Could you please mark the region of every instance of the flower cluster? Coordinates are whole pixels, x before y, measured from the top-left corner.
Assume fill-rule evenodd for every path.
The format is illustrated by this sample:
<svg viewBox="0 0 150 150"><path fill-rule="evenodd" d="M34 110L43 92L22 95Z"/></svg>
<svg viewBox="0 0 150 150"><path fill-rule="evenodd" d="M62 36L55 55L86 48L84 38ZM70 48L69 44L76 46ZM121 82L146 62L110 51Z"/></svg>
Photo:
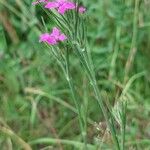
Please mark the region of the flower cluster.
<svg viewBox="0 0 150 150"><path fill-rule="evenodd" d="M63 41L67 39L67 37L62 33L61 32L58 28L54 27L52 31L52 33L48 34L50 33L45 33L41 35L40 34L40 38L39 42L45 42L50 45L55 45L59 43L57 42Z"/></svg>
<svg viewBox="0 0 150 150"><path fill-rule="evenodd" d="M34 2L33 1L32 5L36 5L40 3L43 3L45 8L50 10L55 9L56 9L59 14L64 15L65 13L66 12L70 10L78 10L79 13L84 13L86 11L85 7L81 6L78 6L78 4L69 0L52 0L54 1L46 0L38 0ZM61 32L58 28L54 27L52 31L52 33L45 33L41 35L40 34L40 38L39 42L45 42L50 45L54 45L58 44L58 43L66 40L67 38L67 36L65 34L61 33Z"/></svg>
<svg viewBox="0 0 150 150"><path fill-rule="evenodd" d="M80 13L84 13L86 11L85 7L81 6L80 5L79 9L77 4L68 0L56 0L51 2L47 0L38 0L38 1L31 3L34 5L41 3L44 3L45 5L44 7L47 9L56 9L58 13L62 14L63 15L66 11L70 10L74 10L78 8L79 14Z"/></svg>

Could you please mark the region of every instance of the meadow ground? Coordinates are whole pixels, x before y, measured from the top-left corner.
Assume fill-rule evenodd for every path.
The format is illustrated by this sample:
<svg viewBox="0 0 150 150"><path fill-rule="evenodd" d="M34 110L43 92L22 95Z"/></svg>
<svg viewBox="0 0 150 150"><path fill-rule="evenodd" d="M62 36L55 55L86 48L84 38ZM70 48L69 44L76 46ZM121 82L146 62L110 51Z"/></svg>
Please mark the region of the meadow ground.
<svg viewBox="0 0 150 150"><path fill-rule="evenodd" d="M33 150L46 150L50 149L57 150L61 150L86 149L83 145L80 128L78 122L77 110L72 99L70 90L64 75L60 67L48 48L39 42L39 35L44 28L42 22L44 20L49 31L54 24L40 6L31 6L32 0L0 0L0 150L18 150L22 149L29 150L31 146ZM110 107L117 123L118 115L118 110L122 106L118 105L120 99L127 102L126 121L125 146L124 150L150 150L150 53L150 0L91 0L93 1L84 0L83 3L87 10L86 14L87 18L87 30L88 46L90 50L94 66L95 73L99 89L103 99L108 107ZM91 86L83 67L77 57L70 51L70 70L80 102L82 112L87 118L87 149L107 150L115 149L110 136L106 130L106 124L99 106L96 100ZM120 126L116 123L118 139L121 139L120 130Z"/></svg>

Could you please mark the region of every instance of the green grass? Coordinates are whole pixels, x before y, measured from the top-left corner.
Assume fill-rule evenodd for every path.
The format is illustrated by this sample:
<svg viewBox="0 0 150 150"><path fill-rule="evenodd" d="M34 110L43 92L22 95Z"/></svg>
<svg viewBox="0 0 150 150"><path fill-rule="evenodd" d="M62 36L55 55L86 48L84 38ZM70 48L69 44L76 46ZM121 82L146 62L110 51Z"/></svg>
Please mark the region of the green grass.
<svg viewBox="0 0 150 150"><path fill-rule="evenodd" d="M79 150L84 148L77 116L78 111L75 106L65 76L57 62L46 46L38 42L38 36L45 28L42 23L44 19L49 32L54 23L40 7L33 7L30 0L11 0L7 1L1 0L0 3L0 94L0 149L5 150L18 150L23 148L29 150L31 146L33 150L42 149L57 149L70 150L75 149ZM97 0L89 1L85 0L84 5L88 8L87 15L88 19L87 24L88 31L87 36L94 66L95 73L99 89L103 99L111 108L117 122L120 125L119 113L121 109L120 101L127 101L125 144L125 149L146 150L150 149L150 124L149 120L150 110L150 65L149 61L150 57L150 2L147 0L114 0L110 1L102 0ZM112 149L113 143L109 134L105 129L106 124L101 111L95 98L91 85L83 68L78 59L75 55L70 54L70 70L80 103L83 117L87 112L87 149L107 150ZM3 20L9 21L12 27L9 31ZM120 142L123 137L119 133L120 126L117 131Z"/></svg>

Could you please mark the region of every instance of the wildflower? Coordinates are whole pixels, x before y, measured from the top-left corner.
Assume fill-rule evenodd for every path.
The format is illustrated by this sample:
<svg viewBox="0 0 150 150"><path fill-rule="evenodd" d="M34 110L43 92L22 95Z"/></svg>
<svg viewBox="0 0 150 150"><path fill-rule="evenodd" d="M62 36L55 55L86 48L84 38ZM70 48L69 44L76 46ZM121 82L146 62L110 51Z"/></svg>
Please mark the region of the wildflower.
<svg viewBox="0 0 150 150"><path fill-rule="evenodd" d="M68 38L64 35L66 34L61 33L59 29L55 27L54 27L51 34L47 33L42 34L40 37L39 43L40 42L45 42L49 44L50 45L54 45L59 44L57 43L65 40Z"/></svg>
<svg viewBox="0 0 150 150"><path fill-rule="evenodd" d="M48 2L45 6L45 8L49 9L53 9L53 8L57 9L58 13L63 14L67 11L70 10L72 10L76 8L75 3L65 0L56 0L53 2Z"/></svg>
<svg viewBox="0 0 150 150"><path fill-rule="evenodd" d="M56 9L58 12L59 13L63 15L66 11L71 10L73 10L77 8L77 4L68 0L55 0L50 2L49 0L38 0L34 2L33 1L32 5L36 5L40 3L44 3L45 5L44 7L47 9ZM83 13L85 12L85 8L82 6L80 7L79 8L79 13Z"/></svg>
<svg viewBox="0 0 150 150"><path fill-rule="evenodd" d="M79 8L79 13L84 13L86 10L86 8L82 6L80 7Z"/></svg>
<svg viewBox="0 0 150 150"><path fill-rule="evenodd" d="M72 2L64 2L63 4L58 7L58 13L63 14L67 11L70 10L72 10L76 8L75 4Z"/></svg>

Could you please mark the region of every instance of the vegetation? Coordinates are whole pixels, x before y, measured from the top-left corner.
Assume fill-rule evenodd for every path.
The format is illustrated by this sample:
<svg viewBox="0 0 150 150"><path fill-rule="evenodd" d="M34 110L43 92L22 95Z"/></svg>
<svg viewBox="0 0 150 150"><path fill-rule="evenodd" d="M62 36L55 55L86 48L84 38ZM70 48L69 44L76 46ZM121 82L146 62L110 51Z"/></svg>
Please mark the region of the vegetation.
<svg viewBox="0 0 150 150"><path fill-rule="evenodd" d="M59 150L85 149L92 150L149 150L150 146L150 67L149 61L150 57L150 4L149 0L114 0L110 1L104 0L95 0L91 1L85 0L81 3L88 9L81 18L87 31L86 37L88 42L84 43L84 38L79 38L81 42L86 46L82 49L78 43L70 40L70 45L64 47L68 50L58 55L56 49L39 42L39 35L47 30L50 31L56 24L55 19L44 10L40 5L32 6L32 1L28 0L0 0L0 104L0 149L5 150L17 150L21 149L30 150L50 150L48 149ZM54 54L53 51L59 56L62 54L64 61L60 62ZM85 47L88 49L87 54L81 56ZM78 31L79 27L67 28ZM68 32L62 26L64 33ZM62 65L65 61L65 67Z"/></svg>

